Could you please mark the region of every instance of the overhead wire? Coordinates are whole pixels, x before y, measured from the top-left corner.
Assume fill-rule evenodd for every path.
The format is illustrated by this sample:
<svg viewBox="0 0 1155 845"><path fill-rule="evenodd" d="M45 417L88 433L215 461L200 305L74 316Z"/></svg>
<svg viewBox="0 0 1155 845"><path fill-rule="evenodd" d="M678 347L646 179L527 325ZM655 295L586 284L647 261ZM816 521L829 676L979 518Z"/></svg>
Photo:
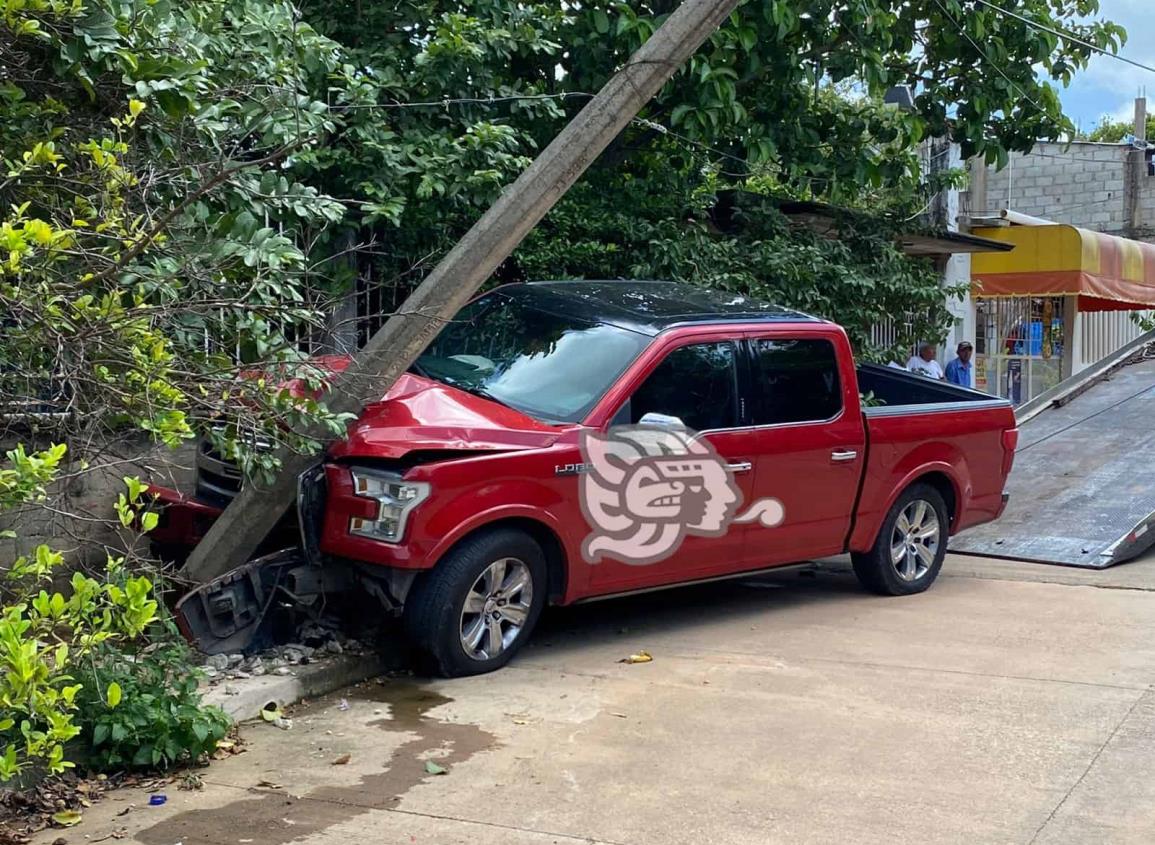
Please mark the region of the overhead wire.
<svg viewBox="0 0 1155 845"><path fill-rule="evenodd" d="M1107 50L1070 33L1040 23L1013 11L997 5L989 0L974 0L977 2L999 13L1019 20L1034 28L1057 36L1071 43L1077 44L1100 54L1150 72L1155 73L1155 67L1125 57Z"/></svg>
<svg viewBox="0 0 1155 845"><path fill-rule="evenodd" d="M428 101L355 104L334 106L334 108L340 110L379 109L383 110L413 108L446 108L452 105L475 104L496 104L505 102L579 98L592 98L596 95L585 92L560 92L551 94L533 94L470 98L449 98Z"/></svg>
<svg viewBox="0 0 1155 845"><path fill-rule="evenodd" d="M1043 113L1047 112L1040 104L1027 94L1025 90L1003 70L1001 66L992 60L989 55L971 36L959 20L955 17L941 0L934 0L946 17L955 24L959 32L994 69L1001 76L1019 93L1021 97Z"/></svg>
<svg viewBox="0 0 1155 845"><path fill-rule="evenodd" d="M724 171L719 171L724 175L736 178L748 178L751 165L748 159L715 148L681 134L663 125L647 119L635 117L631 123L651 130L680 142L685 146L694 148L735 162L748 169L746 173L735 173ZM808 183L822 183L827 184L834 180L825 177L803 176Z"/></svg>

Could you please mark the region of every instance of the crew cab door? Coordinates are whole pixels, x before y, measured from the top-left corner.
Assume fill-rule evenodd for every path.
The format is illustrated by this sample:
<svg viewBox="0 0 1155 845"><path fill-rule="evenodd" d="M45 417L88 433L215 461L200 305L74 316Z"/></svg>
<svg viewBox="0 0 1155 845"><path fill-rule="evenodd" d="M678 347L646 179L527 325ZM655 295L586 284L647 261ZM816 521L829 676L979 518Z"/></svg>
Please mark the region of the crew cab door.
<svg viewBox="0 0 1155 845"><path fill-rule="evenodd" d="M637 426L648 413L678 418L690 431L709 443L724 465L705 487L716 487L719 480L730 488L720 496L730 498L732 514L735 497L748 500L753 490L756 433L743 426L744 403L740 392L746 363L739 340L703 339L672 341L651 366L633 379L627 397L613 415L605 433L612 435L616 426ZM744 568L747 556L745 541L747 525L723 523L723 531L715 536L698 536L685 531L679 544L670 554L642 563L621 561L608 554L592 568L591 582L598 593L626 591L724 574ZM712 505L699 497L712 498L718 491L707 489L687 498L689 509L725 506L715 497Z"/></svg>
<svg viewBox="0 0 1155 845"><path fill-rule="evenodd" d="M750 412L756 468L752 498L774 497L782 503L785 519L775 528L762 528L755 524L750 531L748 553L760 564L788 563L840 553L847 537L865 460L865 433L850 349L845 337L823 328L751 335L746 340L750 374Z"/></svg>

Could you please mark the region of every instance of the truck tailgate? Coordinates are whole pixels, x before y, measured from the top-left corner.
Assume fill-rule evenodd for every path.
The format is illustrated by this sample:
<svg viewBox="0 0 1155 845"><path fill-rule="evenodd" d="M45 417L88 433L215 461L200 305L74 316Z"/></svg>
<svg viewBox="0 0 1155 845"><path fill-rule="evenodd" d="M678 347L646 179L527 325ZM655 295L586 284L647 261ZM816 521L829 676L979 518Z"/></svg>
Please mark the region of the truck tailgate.
<svg viewBox="0 0 1155 845"><path fill-rule="evenodd" d="M932 474L946 492L948 508L953 511L951 533L998 518L1003 506L1003 488L1011 464L1004 433L1015 428L1014 412L1006 400L901 372L868 365L859 368L860 390L870 392L887 403L862 409L868 442L867 459L856 518L849 545L852 550L865 550L870 546L896 495L917 478Z"/></svg>

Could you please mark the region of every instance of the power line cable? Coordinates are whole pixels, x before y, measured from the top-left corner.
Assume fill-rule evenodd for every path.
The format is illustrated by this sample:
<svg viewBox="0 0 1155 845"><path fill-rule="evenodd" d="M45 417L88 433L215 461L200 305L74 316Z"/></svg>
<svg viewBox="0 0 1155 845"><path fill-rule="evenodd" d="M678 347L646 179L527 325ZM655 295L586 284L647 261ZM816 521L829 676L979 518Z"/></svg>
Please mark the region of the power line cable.
<svg viewBox="0 0 1155 845"><path fill-rule="evenodd" d="M749 168L748 159L719 150L680 134L662 125L644 118L633 118L632 123L658 133L678 140L682 142L713 154L737 162Z"/></svg>
<svg viewBox="0 0 1155 845"><path fill-rule="evenodd" d="M1155 73L1155 67L1119 55L1084 40L1070 33L1047 26L1008 9L1003 8L987 0L975 0L975 1L1000 13L1017 19L1037 29L1048 32L1072 43L1082 46L1100 54L1150 72Z"/></svg>
<svg viewBox="0 0 1155 845"><path fill-rule="evenodd" d="M332 107L337 110L377 109L381 110L413 108L446 108L452 105L471 104L494 104L518 101L533 101L576 98L591 98L595 95L584 92L561 92L553 94L517 95L471 98L448 98L440 100L417 102L400 102L340 105Z"/></svg>
<svg viewBox="0 0 1155 845"><path fill-rule="evenodd" d="M949 10L941 0L934 0L950 21L954 23L963 36L996 71L1002 77L1018 92L1020 96L1045 115L1046 111L1039 103L1029 96L1023 88L1004 71L1000 65L992 60L989 55L970 35L962 24Z"/></svg>
<svg viewBox="0 0 1155 845"><path fill-rule="evenodd" d="M636 125L643 127L679 142L688 148L692 148L731 160L742 165L747 171L743 173L736 173L725 171L718 171L722 174L733 178L748 179L752 174L752 167L749 160L709 146L672 130L667 127L644 118L634 118L631 122ZM798 178L810 184L819 183L828 184L834 181L830 178L805 175Z"/></svg>

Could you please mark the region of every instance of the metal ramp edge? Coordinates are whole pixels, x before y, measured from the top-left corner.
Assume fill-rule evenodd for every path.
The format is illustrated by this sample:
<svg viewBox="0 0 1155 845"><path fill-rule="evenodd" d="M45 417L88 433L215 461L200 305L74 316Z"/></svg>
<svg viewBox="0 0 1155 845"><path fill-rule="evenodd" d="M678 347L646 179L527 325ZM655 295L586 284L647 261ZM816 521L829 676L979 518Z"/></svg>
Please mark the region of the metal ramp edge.
<svg viewBox="0 0 1155 845"><path fill-rule="evenodd" d="M1058 407L1069 402L1121 367L1125 366L1144 351L1146 347L1155 342L1155 329L1151 329L1113 353L1042 393L1038 396L1021 405L1015 410L1016 420L1021 427L1036 416L1049 408Z"/></svg>
<svg viewBox="0 0 1155 845"><path fill-rule="evenodd" d="M961 532L949 542L952 551L981 556L1096 569L1102 569L1134 559L1155 546L1155 358L1149 357L1155 333L1149 333L1101 364L1039 397L1042 401L1026 411L1020 421L1021 439L1014 470L1006 486L1011 498L1001 520Z"/></svg>

